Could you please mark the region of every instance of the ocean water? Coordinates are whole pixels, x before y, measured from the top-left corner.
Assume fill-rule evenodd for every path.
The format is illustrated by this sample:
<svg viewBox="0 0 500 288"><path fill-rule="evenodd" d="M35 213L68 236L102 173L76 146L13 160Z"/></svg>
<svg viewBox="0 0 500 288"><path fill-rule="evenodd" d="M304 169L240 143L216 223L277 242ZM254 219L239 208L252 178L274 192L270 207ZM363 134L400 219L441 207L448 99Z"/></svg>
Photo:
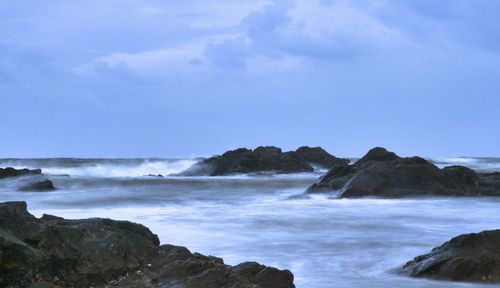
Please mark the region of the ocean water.
<svg viewBox="0 0 500 288"><path fill-rule="evenodd" d="M298 288L341 287L405 287L491 287L485 285L443 282L409 278L395 274L394 270L418 255L425 253L452 237L460 234L500 228L500 198L441 198L407 199L336 199L327 194L314 196L308 199L293 199L289 197L301 193L323 173L263 176L197 177L148 177L143 175L177 173L195 163L197 159L0 159L0 167L12 166L17 167L42 168L59 189L54 192L18 192L10 190L0 182L0 202L26 200L33 215L40 216L44 213L70 218L104 217L132 221L144 224L160 237L161 242L188 247L191 251L221 257L230 265L246 261L254 261L284 269L289 269L295 274L295 282ZM483 171L500 171L500 158L455 158L434 160L439 167L459 164Z"/></svg>

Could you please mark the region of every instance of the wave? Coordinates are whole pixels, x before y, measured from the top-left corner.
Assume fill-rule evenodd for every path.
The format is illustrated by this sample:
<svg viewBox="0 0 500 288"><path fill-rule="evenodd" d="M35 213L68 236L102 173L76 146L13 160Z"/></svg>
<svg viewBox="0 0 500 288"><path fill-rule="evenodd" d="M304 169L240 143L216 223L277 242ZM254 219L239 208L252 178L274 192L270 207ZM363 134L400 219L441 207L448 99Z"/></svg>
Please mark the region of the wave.
<svg viewBox="0 0 500 288"><path fill-rule="evenodd" d="M492 157L455 157L453 158L442 158L432 159L433 163L441 168L448 166L457 165L465 166L480 172L493 172L500 171L500 158Z"/></svg>
<svg viewBox="0 0 500 288"><path fill-rule="evenodd" d="M16 168L41 168L44 174L51 175L65 175L87 177L139 177L147 175L168 175L182 172L197 162L195 159L178 159L174 160L168 159L154 160L144 159L140 160L136 159L132 160L126 159L121 160L114 159L98 161L94 159L86 161L82 159L72 166L65 163L54 162L46 163L42 163L45 161L35 161L31 159L26 161L20 160L3 162L1 166L12 166ZM72 160L72 163L77 162Z"/></svg>

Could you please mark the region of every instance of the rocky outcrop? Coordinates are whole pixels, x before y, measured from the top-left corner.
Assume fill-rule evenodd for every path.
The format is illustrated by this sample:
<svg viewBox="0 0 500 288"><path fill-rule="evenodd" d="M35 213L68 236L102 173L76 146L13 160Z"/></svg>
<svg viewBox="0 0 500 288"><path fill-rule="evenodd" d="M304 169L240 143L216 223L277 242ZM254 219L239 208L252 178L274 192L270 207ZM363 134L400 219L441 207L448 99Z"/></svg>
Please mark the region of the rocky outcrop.
<svg viewBox="0 0 500 288"><path fill-rule="evenodd" d="M338 158L330 154L326 151L320 147L314 147L302 146L295 151L295 154L305 161L315 166L318 166L322 168L329 169L335 166L348 164L350 162L348 159Z"/></svg>
<svg viewBox="0 0 500 288"><path fill-rule="evenodd" d="M430 253L415 258L403 267L400 272L413 277L422 277L434 279L458 281L496 283L500 282L500 230L494 230L492 231L484 231L479 233L467 234L456 237L445 243L441 246L433 249Z"/></svg>
<svg viewBox="0 0 500 288"><path fill-rule="evenodd" d="M42 169L17 169L10 167L5 168L0 168L0 186L8 188L13 190L20 191L34 191L39 192L48 191L52 191L56 189L53 182L44 175L42 173Z"/></svg>
<svg viewBox="0 0 500 288"><path fill-rule="evenodd" d="M293 276L288 270L280 270L251 262L244 263L234 266L225 265L220 258L193 253L183 247L168 245L161 245L157 236L144 226L130 222L105 219L66 220L59 217L47 215L37 218L27 212L26 202L9 202L0 204L0 287L12 288L35 287L176 287L197 287L286 288L294 287Z"/></svg>
<svg viewBox="0 0 500 288"><path fill-rule="evenodd" d="M242 148L226 152L220 156L216 156L200 161L187 170L181 173L182 176L219 176L235 174L267 172L278 173L290 173L311 172L315 170L311 165L303 160L293 152L285 152L284 154L280 148L272 147L259 147L253 150Z"/></svg>
<svg viewBox="0 0 500 288"><path fill-rule="evenodd" d="M339 197L361 197L368 196L391 197L422 196L432 195L445 196L451 195L458 196L500 196L500 173L478 173L466 167L460 166L453 166L440 169L425 159L418 157L411 157L403 158L383 148L378 147L371 150L362 158L353 164L336 166L331 169L307 190L307 193L313 193L329 191L336 191Z"/></svg>
<svg viewBox="0 0 500 288"><path fill-rule="evenodd" d="M13 177L23 176L34 175L38 175L42 174L42 173L41 169L32 169L34 170L26 169L17 169L10 167L6 167L8 168L0 168L0 179L3 179Z"/></svg>
<svg viewBox="0 0 500 288"><path fill-rule="evenodd" d="M295 151L284 152L279 148L271 146L262 146L253 150L242 148L226 152L220 156L215 156L201 161L178 175L185 176L220 176L236 174L263 173L292 173L313 172L314 168L311 165L328 168L338 165L344 165L348 163L348 160L335 157L319 147L310 148L305 146L300 148Z"/></svg>

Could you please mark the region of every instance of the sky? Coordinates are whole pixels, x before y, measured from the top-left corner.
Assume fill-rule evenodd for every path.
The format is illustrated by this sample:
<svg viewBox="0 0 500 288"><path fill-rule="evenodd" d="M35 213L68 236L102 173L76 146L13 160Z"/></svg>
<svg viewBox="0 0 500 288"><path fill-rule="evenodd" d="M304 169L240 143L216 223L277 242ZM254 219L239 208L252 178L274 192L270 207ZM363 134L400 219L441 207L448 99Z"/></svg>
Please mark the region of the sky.
<svg viewBox="0 0 500 288"><path fill-rule="evenodd" d="M432 157L471 156L500 156L500 0L367 0L363 1L323 0L268 1L259 0L175 1L88 0L16 1L0 0L0 157L185 157L218 154L232 148L274 145L290 151L302 145L321 146L338 156L361 156L373 146L383 146L402 155L420 155Z"/></svg>

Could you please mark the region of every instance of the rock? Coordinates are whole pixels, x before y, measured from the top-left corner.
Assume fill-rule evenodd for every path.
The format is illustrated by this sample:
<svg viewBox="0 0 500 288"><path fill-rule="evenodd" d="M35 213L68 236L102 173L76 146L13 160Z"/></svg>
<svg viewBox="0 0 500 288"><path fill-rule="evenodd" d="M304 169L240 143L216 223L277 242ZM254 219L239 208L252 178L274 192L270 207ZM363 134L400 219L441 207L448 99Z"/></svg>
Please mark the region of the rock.
<svg viewBox="0 0 500 288"><path fill-rule="evenodd" d="M40 175L41 173L41 169L32 169L34 170L26 169L17 169L10 167L6 167L8 168L0 168L0 179L22 176L31 175Z"/></svg>
<svg viewBox="0 0 500 288"><path fill-rule="evenodd" d="M283 271L255 263L251 265L245 264L234 266L225 265L222 259L190 252L187 248L170 245L160 245L158 237L145 227L131 222L97 218L80 220L68 220L48 214L39 219L28 213L25 201L0 203L0 286L8 288L19 287L47 288L66 287L80 288L87 287L195 287L293 288L293 275L287 270Z"/></svg>
<svg viewBox="0 0 500 288"><path fill-rule="evenodd" d="M151 177L161 178L165 177L161 174L147 174L149 175L145 175L145 177Z"/></svg>
<svg viewBox="0 0 500 288"><path fill-rule="evenodd" d="M22 191L52 191L56 189L53 182L49 179L43 174L41 169L17 169L8 167L6 168L0 168L0 177L2 186L13 190Z"/></svg>
<svg viewBox="0 0 500 288"><path fill-rule="evenodd" d="M32 183L26 184L18 188L17 191L51 191L56 190L52 181L48 179Z"/></svg>
<svg viewBox="0 0 500 288"><path fill-rule="evenodd" d="M348 198L369 196L390 197L423 196L433 195L442 196L487 196L500 196L500 173L481 174L462 166L453 166L440 169L425 159L418 157L401 158L394 153L378 147L371 150L362 158L352 165L342 165L333 167L305 192L312 193L331 191L336 191L340 197Z"/></svg>
<svg viewBox="0 0 500 288"><path fill-rule="evenodd" d="M226 152L220 156L216 156L200 161L187 170L179 174L182 176L218 176L247 173L271 172L278 173L293 173L310 172L315 171L313 167L293 152L282 152L281 148L267 146L269 147L259 147L253 150L242 148Z"/></svg>
<svg viewBox="0 0 500 288"><path fill-rule="evenodd" d="M479 233L467 234L456 237L445 243L441 246L433 249L430 253L418 257L404 265L400 272L413 277L421 277L444 280L475 282L500 283L500 230L494 230L492 231L484 231Z"/></svg>
<svg viewBox="0 0 500 288"><path fill-rule="evenodd" d="M326 151L320 147L314 147L302 146L295 151L295 154L299 156L303 160L313 165L319 166L328 169L340 165L345 165L351 162L347 159L338 158L330 154Z"/></svg>

